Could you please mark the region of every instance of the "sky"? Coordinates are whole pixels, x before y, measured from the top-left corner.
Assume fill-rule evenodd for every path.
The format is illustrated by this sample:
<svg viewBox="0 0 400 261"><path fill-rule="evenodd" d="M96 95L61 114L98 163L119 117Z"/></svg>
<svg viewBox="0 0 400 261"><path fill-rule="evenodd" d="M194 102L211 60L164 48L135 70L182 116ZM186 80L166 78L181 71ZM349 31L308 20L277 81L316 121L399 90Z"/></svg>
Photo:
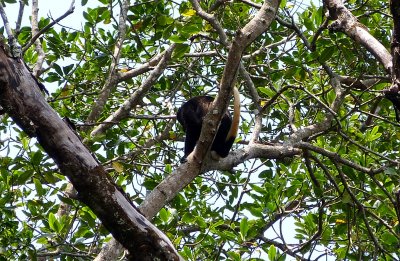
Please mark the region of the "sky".
<svg viewBox="0 0 400 261"><path fill-rule="evenodd" d="M68 1L41 0L37 0L39 8L39 17L51 17L55 19L59 17L67 11L71 5L72 0ZM81 23L83 22L82 15L83 10L86 10L87 6L81 7L81 1L77 0L74 4L75 8L74 12L62 20L60 23L77 29L81 28ZM15 28L17 18L19 9L19 3L14 4L6 4L5 11L8 17L11 27ZM22 25L30 25L30 18L32 10L31 1L29 1L30 6L25 6L23 20ZM90 1L92 6L98 1Z"/></svg>

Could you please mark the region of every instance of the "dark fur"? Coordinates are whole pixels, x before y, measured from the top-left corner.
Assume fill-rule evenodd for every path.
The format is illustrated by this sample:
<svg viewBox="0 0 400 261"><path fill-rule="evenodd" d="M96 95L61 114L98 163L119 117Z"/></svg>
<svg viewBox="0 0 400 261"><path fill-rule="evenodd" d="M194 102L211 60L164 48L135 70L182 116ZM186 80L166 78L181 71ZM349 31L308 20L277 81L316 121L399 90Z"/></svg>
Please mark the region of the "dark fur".
<svg viewBox="0 0 400 261"><path fill-rule="evenodd" d="M177 115L177 119L183 127L186 134L185 141L184 156L181 160L181 162L185 162L188 155L193 151L198 140L199 139L204 116L206 115L214 99L213 97L207 96L198 96L189 100L185 103L182 106L178 111ZM232 117L228 111L223 117L216 135L212 144L211 151L215 151L220 157L227 157L236 137L230 137L226 139L232 124Z"/></svg>
<svg viewBox="0 0 400 261"><path fill-rule="evenodd" d="M390 89L384 91L385 97L391 101L393 105L395 112L397 122L400 122L400 114L399 116L400 108L400 95L397 89L391 90Z"/></svg>

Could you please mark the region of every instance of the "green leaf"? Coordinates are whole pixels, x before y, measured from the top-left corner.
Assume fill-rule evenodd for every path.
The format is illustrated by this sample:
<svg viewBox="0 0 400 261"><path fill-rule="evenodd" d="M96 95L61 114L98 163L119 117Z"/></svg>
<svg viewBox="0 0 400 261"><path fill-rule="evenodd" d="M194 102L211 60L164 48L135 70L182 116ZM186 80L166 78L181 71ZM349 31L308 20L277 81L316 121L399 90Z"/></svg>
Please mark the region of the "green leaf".
<svg viewBox="0 0 400 261"><path fill-rule="evenodd" d="M175 43L184 43L188 40L187 39L179 35L171 35L169 38L169 40Z"/></svg>
<svg viewBox="0 0 400 261"><path fill-rule="evenodd" d="M26 136L23 136L21 139L22 148L26 151L30 148L29 147L30 138Z"/></svg>
<svg viewBox="0 0 400 261"><path fill-rule="evenodd" d="M171 165L170 164L166 164L165 167L165 173L170 174L171 174L173 170Z"/></svg>
<svg viewBox="0 0 400 261"><path fill-rule="evenodd" d="M190 46L186 44L178 44L175 49L173 53L174 60L175 59L180 58L184 56L184 55L190 51Z"/></svg>
<svg viewBox="0 0 400 261"><path fill-rule="evenodd" d="M245 240L249 228L248 224L247 220L248 222L247 218L243 218L240 223L240 232L243 240Z"/></svg>
<svg viewBox="0 0 400 261"><path fill-rule="evenodd" d="M240 254L236 252L230 251L227 253L229 257L229 260L238 261L242 260L241 259Z"/></svg>
<svg viewBox="0 0 400 261"><path fill-rule="evenodd" d="M45 245L48 243L48 238L46 237L41 237L35 241L37 242L35 243Z"/></svg>
<svg viewBox="0 0 400 261"><path fill-rule="evenodd" d="M386 231L382 236L383 240L384 240L385 244L396 245L400 242L399 241L397 237L391 233L390 233Z"/></svg>
<svg viewBox="0 0 400 261"><path fill-rule="evenodd" d="M207 224L204 218L199 216L196 217L196 222L199 226L199 227L204 229L205 228L207 227Z"/></svg>
<svg viewBox="0 0 400 261"><path fill-rule="evenodd" d="M48 220L49 226L53 231L57 231L56 226L57 228L58 223L57 219L53 213L51 211L48 216Z"/></svg>
<svg viewBox="0 0 400 261"><path fill-rule="evenodd" d="M276 260L276 256L277 252L276 247L273 245L272 244L269 248L268 252L268 256L269 260Z"/></svg>
<svg viewBox="0 0 400 261"><path fill-rule="evenodd" d="M322 52L320 55L320 62L323 62L324 63L328 61L333 55L334 54L333 49L332 47L326 47Z"/></svg>
<svg viewBox="0 0 400 261"><path fill-rule="evenodd" d="M30 169L19 173L18 178L16 182L16 184L21 185L26 184L28 180L30 180L34 173L35 172L31 169Z"/></svg>
<svg viewBox="0 0 400 261"><path fill-rule="evenodd" d="M187 223L192 223L194 221L194 217L190 212L186 212L182 217L182 222Z"/></svg>
<svg viewBox="0 0 400 261"><path fill-rule="evenodd" d="M347 191L344 191L342 198L342 202L345 203L351 203L352 201L352 199L350 195Z"/></svg>
<svg viewBox="0 0 400 261"><path fill-rule="evenodd" d="M158 17L157 16L157 21L159 25L164 26L168 25L174 22L174 19L171 17L163 15L162 15Z"/></svg>
<svg viewBox="0 0 400 261"><path fill-rule="evenodd" d="M215 229L216 229L220 226L224 224L224 221L223 220L219 220L216 222L211 224L210 229L211 231L215 231Z"/></svg>
<svg viewBox="0 0 400 261"><path fill-rule="evenodd" d="M379 126L374 126L372 130L371 131L371 135L376 135L377 134L379 130Z"/></svg>
<svg viewBox="0 0 400 261"><path fill-rule="evenodd" d="M93 19L91 17L88 13L84 11L83 13L83 17L89 22L93 23Z"/></svg>
<svg viewBox="0 0 400 261"><path fill-rule="evenodd" d="M31 159L32 164L37 165L39 165L41 162L44 156L42 152L39 150L35 152L34 153L32 157L32 161Z"/></svg>
<svg viewBox="0 0 400 261"><path fill-rule="evenodd" d="M44 189L43 189L42 185L38 179L34 178L33 179L33 180L37 194L39 195L37 196L44 196L46 194L46 190Z"/></svg>
<svg viewBox="0 0 400 261"><path fill-rule="evenodd" d="M164 208L162 208L159 213L159 216L161 220L165 223L167 223L169 219L170 215L169 211L168 211Z"/></svg>
<svg viewBox="0 0 400 261"><path fill-rule="evenodd" d="M71 65L65 66L63 67L63 71L64 75L68 75L72 70L74 67L74 66L72 63Z"/></svg>
<svg viewBox="0 0 400 261"><path fill-rule="evenodd" d="M263 87L259 87L257 88L260 93L264 94L268 97L272 98L276 93L277 92L275 92L269 88Z"/></svg>

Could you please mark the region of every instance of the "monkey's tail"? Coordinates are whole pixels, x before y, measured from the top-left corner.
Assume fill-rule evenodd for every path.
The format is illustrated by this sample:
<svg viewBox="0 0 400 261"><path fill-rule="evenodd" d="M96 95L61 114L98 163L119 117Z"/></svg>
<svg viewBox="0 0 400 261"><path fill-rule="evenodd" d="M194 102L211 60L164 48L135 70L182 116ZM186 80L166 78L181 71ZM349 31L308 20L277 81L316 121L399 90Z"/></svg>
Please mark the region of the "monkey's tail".
<svg viewBox="0 0 400 261"><path fill-rule="evenodd" d="M234 103L234 107L232 123L226 139L227 140L231 139L231 138L235 139L236 138L239 126L240 118L240 95L238 90L235 86L233 89Z"/></svg>

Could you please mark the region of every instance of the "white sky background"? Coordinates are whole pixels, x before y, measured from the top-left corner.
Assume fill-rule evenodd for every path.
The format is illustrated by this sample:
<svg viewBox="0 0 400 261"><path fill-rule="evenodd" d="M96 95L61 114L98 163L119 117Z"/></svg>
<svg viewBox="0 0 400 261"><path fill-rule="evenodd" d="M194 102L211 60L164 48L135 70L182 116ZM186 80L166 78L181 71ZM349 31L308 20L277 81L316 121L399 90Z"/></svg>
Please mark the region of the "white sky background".
<svg viewBox="0 0 400 261"><path fill-rule="evenodd" d="M56 19L65 13L69 8L71 6L72 0L68 1L41 0L37 0L39 9L39 17L50 17L50 16L54 19ZM61 21L60 20L60 24L75 28L76 29L80 29L83 22L82 17L82 12L87 9L87 6L93 6L93 1L89 1L87 5L83 7L81 5L81 1L77 0L74 4L75 8L73 13L68 16ZM15 28L16 22L18 15L19 7L19 3L14 4L6 4L5 10L9 20L11 28ZM22 22L22 26L29 26L32 9L32 6L29 0L29 6L25 6L23 18Z"/></svg>

